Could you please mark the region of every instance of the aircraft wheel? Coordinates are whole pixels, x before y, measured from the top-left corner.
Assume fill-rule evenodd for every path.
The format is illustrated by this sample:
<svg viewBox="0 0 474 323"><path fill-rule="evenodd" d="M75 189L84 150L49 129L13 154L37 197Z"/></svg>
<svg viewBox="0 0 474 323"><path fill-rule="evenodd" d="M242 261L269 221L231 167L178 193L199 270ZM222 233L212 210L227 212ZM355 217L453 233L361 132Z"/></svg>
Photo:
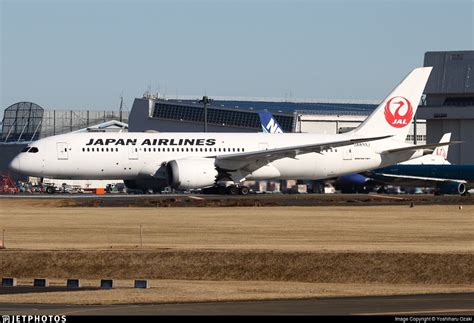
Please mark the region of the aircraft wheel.
<svg viewBox="0 0 474 323"><path fill-rule="evenodd" d="M227 188L227 193L230 195L235 195L239 194L239 190L237 186L233 185L232 185L228 187Z"/></svg>
<svg viewBox="0 0 474 323"><path fill-rule="evenodd" d="M46 189L46 193L50 194L54 194L55 192L55 191L54 187L50 186L49 185Z"/></svg>
<svg viewBox="0 0 474 323"><path fill-rule="evenodd" d="M242 195L248 195L249 191L249 188L245 186L241 186L239 189L239 194Z"/></svg>

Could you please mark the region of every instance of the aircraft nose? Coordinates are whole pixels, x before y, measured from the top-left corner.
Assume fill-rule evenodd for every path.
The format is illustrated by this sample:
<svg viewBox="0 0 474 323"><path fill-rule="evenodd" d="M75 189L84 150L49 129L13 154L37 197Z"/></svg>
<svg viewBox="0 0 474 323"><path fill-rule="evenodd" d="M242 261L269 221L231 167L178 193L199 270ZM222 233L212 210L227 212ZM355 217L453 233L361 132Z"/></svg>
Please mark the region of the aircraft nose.
<svg viewBox="0 0 474 323"><path fill-rule="evenodd" d="M20 159L17 155L10 163L9 165L9 169L15 172L19 173L21 171L20 164Z"/></svg>

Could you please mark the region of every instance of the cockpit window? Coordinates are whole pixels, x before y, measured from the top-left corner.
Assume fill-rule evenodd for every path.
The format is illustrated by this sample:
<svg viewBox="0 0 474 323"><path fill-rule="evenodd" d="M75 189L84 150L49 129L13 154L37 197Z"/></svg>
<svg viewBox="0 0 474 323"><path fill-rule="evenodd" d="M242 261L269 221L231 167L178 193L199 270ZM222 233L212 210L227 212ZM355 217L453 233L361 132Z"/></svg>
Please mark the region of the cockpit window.
<svg viewBox="0 0 474 323"><path fill-rule="evenodd" d="M26 147L25 147L20 151L22 152L26 152L32 147L28 146Z"/></svg>
<svg viewBox="0 0 474 323"><path fill-rule="evenodd" d="M39 152L39 151L37 147L33 147L27 152L31 153L35 153Z"/></svg>

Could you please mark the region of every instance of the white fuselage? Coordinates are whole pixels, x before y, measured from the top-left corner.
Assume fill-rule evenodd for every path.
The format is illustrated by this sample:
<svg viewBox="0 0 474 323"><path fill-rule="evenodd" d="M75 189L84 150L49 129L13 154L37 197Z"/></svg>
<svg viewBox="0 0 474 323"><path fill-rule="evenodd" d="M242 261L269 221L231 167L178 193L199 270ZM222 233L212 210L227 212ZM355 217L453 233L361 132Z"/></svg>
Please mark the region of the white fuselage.
<svg viewBox="0 0 474 323"><path fill-rule="evenodd" d="M208 158L213 159L217 156L257 151L353 138L343 134L333 135L306 134L219 133L72 133L42 139L31 144L30 147L36 147L39 151L20 153L12 162L10 166L13 170L32 176L68 179L110 179L114 178L129 179L151 178L153 173L168 162L174 160L198 158ZM320 153L313 152L276 160L257 170L245 174L245 179L323 179L382 167L420 156L420 152L416 153L412 151L386 155L378 152L395 147L411 146L410 145L389 138L324 150Z"/></svg>

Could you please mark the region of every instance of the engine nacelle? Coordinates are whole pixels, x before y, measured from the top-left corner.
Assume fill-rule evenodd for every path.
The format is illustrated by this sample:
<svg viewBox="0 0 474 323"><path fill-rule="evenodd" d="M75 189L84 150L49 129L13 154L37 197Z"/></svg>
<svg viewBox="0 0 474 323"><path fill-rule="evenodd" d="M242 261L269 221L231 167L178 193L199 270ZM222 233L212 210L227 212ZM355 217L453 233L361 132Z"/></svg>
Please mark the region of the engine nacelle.
<svg viewBox="0 0 474 323"><path fill-rule="evenodd" d="M374 182L369 178L363 175L356 173L351 174L338 177L336 181L335 187L343 193L367 193L374 188Z"/></svg>
<svg viewBox="0 0 474 323"><path fill-rule="evenodd" d="M194 189L212 186L215 184L218 173L214 163L214 159L204 158L197 158L193 159L185 159L173 160L167 163L169 182L170 186L176 189Z"/></svg>
<svg viewBox="0 0 474 323"><path fill-rule="evenodd" d="M442 184L438 184L436 187L436 193L439 194L458 194L462 195L466 194L466 186L464 183L454 182L447 182Z"/></svg>

